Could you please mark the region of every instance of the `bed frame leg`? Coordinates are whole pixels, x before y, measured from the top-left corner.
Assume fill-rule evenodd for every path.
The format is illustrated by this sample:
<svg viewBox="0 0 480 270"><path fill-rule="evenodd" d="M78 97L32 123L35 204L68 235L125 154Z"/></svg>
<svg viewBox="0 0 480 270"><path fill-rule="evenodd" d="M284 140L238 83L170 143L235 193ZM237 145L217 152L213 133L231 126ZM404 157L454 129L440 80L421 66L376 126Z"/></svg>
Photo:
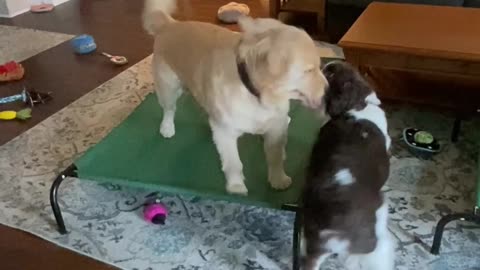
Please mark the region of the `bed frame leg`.
<svg viewBox="0 0 480 270"><path fill-rule="evenodd" d="M437 225L434 236L432 247L430 252L435 255L438 255L440 249L444 228L450 222L459 220L466 221L474 222L480 224L480 215L476 215L475 213L455 213L457 214L453 214L447 215L441 218Z"/></svg>
<svg viewBox="0 0 480 270"><path fill-rule="evenodd" d="M64 221L58 202L58 190L61 184L65 178L70 177L77 177L76 169L77 170L76 166L73 164L59 174L53 183L50 190L50 202L60 234L66 234L67 232Z"/></svg>
<svg viewBox="0 0 480 270"><path fill-rule="evenodd" d="M297 210L295 213L295 217L293 235L293 262L292 269L295 270L299 270L300 268L300 251L301 239L300 235L301 229L301 222L300 215L301 215Z"/></svg>
<svg viewBox="0 0 480 270"><path fill-rule="evenodd" d="M290 211L294 213L295 215L293 233L293 237L292 252L293 258L292 269L295 270L299 270L300 268L300 251L301 239L300 235L301 231L301 208L296 204L284 204L282 207L283 210Z"/></svg>

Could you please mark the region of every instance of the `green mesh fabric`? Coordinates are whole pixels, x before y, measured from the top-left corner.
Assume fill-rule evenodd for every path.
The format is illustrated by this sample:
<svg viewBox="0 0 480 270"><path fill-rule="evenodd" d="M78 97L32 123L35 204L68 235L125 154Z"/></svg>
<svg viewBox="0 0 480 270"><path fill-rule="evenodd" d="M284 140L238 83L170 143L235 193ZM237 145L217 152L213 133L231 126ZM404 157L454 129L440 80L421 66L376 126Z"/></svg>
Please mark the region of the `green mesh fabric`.
<svg viewBox="0 0 480 270"><path fill-rule="evenodd" d="M78 169L79 178L100 181L107 181L178 194L198 195L209 198L248 203L265 207L280 208L282 204L296 202L302 187L305 170L313 143L323 121L297 103L292 104L287 150L286 171L293 179L293 184L287 191L276 191L271 188L267 180L267 167L263 151L262 137L245 134L239 141L239 151L244 167L244 172L249 193L248 197L226 194L225 189L225 181L218 154L213 143L206 115L196 104L189 95L184 95L178 100L176 119L176 135L170 139L163 138L159 133L159 125L163 114L154 94L149 94L141 105L123 122L99 143L90 149L80 158L75 163Z"/></svg>

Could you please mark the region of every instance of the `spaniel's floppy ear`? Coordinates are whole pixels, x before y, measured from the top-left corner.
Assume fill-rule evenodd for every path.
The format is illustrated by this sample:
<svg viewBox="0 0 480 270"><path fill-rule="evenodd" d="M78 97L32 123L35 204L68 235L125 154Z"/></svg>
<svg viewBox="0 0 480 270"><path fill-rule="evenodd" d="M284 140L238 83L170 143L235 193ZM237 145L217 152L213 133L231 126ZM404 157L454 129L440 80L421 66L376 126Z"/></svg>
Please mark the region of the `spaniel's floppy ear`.
<svg viewBox="0 0 480 270"><path fill-rule="evenodd" d="M334 118L340 116L350 110L352 105L351 94L353 91L353 83L348 81L343 83L339 88L334 86L330 88L327 92L325 96L326 104L326 111L330 117Z"/></svg>

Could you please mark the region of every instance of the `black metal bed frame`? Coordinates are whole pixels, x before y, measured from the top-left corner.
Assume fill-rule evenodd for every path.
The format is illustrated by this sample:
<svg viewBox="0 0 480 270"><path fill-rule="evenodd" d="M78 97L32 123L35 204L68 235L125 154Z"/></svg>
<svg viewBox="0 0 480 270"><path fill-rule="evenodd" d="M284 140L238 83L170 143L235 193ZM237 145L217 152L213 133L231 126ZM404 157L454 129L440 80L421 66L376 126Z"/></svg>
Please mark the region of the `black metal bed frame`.
<svg viewBox="0 0 480 270"><path fill-rule="evenodd" d="M480 225L480 208L476 205L471 213L456 213L447 215L442 217L437 224L435 231L433 242L430 252L435 255L439 254L440 247L444 229L447 224L453 221L466 221L473 222Z"/></svg>
<svg viewBox="0 0 480 270"><path fill-rule="evenodd" d="M65 178L70 177L77 177L77 168L74 163L72 164L59 174L53 183L50 190L50 202L60 234L66 234L67 232L66 228L59 204L58 203L58 189ZM459 213L447 215L440 219L436 227L433 243L430 252L435 255L439 254L444 229L447 224L453 221L461 220L464 221L468 221L480 224L480 208L476 205L472 213ZM292 249L293 255L292 270L300 270L300 243L301 239L300 235L301 221L301 213L298 205L292 204L284 204L281 209L295 213L295 216L293 232L293 240Z"/></svg>
<svg viewBox="0 0 480 270"><path fill-rule="evenodd" d="M64 221L58 201L58 190L61 184L65 178L70 177L77 177L77 168L74 163L69 166L57 176L52 185L50 189L50 202L58 228L59 233L63 235L67 233L66 227Z"/></svg>
<svg viewBox="0 0 480 270"><path fill-rule="evenodd" d="M70 177L78 177L76 164L72 164L69 166L57 176L52 185L50 191L50 202L58 228L59 233L63 235L68 233L65 224L58 201L58 191L60 186L65 178ZM294 212L295 216L293 232L293 242L292 247L293 255L292 270L300 270L300 262L299 258L300 252L300 238L301 216L298 205L292 204L286 204L281 207L284 210Z"/></svg>

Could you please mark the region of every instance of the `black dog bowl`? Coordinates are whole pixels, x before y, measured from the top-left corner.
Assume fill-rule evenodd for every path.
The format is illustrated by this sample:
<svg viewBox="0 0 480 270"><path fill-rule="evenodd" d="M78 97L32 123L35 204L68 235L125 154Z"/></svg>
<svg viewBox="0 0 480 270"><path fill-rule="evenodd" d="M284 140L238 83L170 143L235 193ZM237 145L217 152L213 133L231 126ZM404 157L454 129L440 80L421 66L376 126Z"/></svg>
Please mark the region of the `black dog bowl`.
<svg viewBox="0 0 480 270"><path fill-rule="evenodd" d="M413 128L407 128L403 130L403 139L411 153L419 157L424 159L428 159L432 157L436 153L440 152L440 145L431 133L421 130Z"/></svg>

